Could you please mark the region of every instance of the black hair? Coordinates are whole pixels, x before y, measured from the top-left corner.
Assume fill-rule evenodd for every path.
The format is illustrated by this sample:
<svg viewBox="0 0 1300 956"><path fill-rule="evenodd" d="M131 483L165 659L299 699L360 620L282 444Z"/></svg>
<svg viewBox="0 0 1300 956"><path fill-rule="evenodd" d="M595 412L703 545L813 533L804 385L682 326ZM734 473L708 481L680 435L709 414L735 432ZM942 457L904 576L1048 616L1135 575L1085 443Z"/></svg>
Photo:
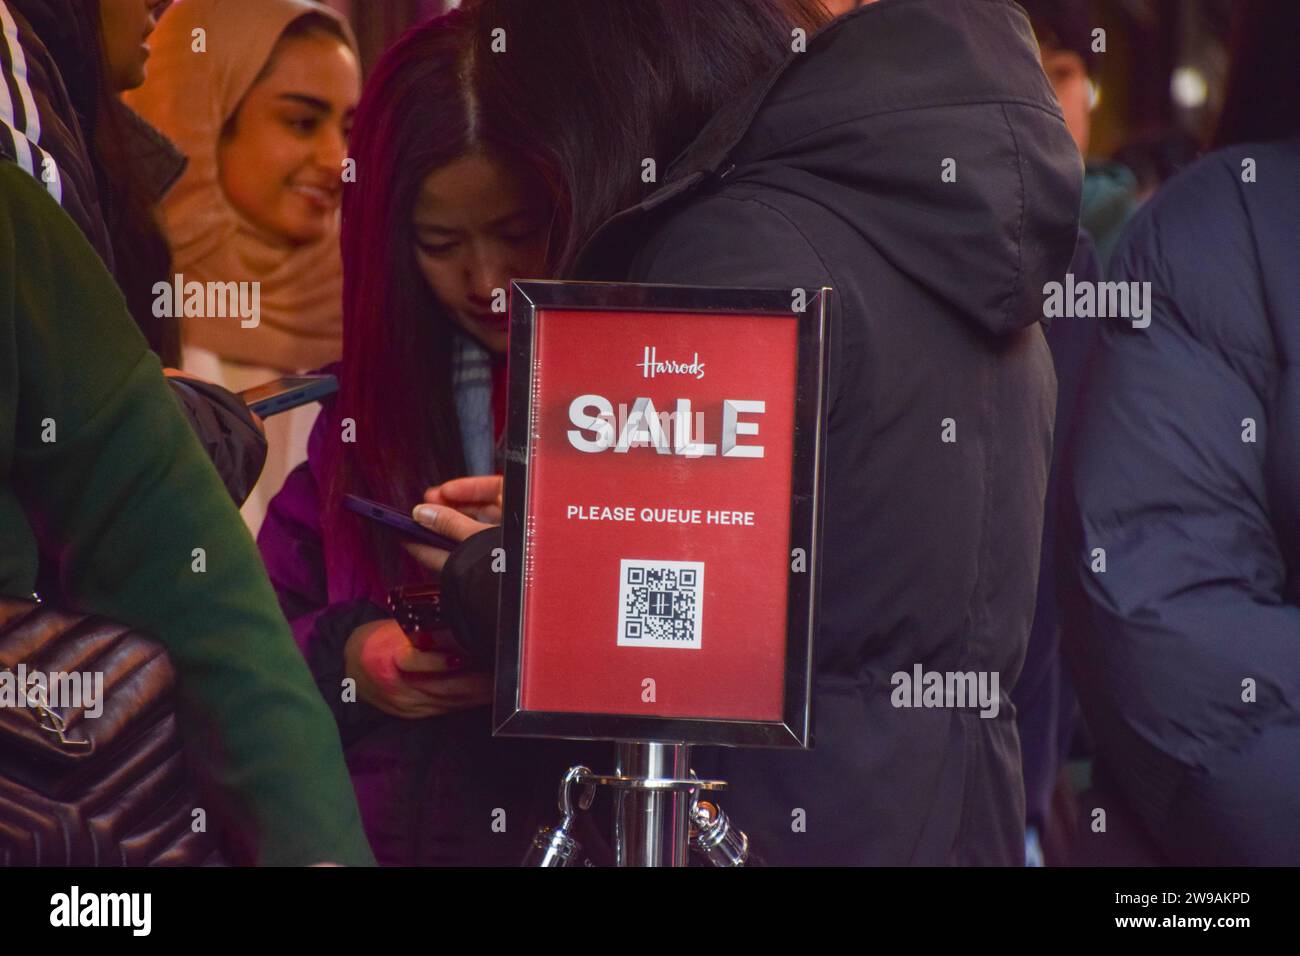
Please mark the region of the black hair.
<svg viewBox="0 0 1300 956"><path fill-rule="evenodd" d="M1089 74L1093 74L1096 64L1096 56L1092 49L1092 31L1095 25L1091 0L1017 0L1028 15L1040 46L1049 50L1061 50L1076 53L1082 60Z"/></svg>
<svg viewBox="0 0 1300 956"><path fill-rule="evenodd" d="M473 50L474 88L478 97L485 139L506 155L518 155L537 169L556 198L552 266L563 276L594 229L616 212L643 199L656 185L642 181L643 161L653 158L660 175L726 102L791 55L794 28L811 33L829 18L817 0L730 0L725 4L686 0L483 0L468 6L479 19ZM492 50L502 36L507 42L505 55Z"/></svg>
<svg viewBox="0 0 1300 956"><path fill-rule="evenodd" d="M171 252L160 224L156 206L160 191L155 183L147 182L138 158L129 150L131 116L112 85L100 29L100 0L93 4L95 41L86 45L92 80L85 85L88 92L84 121L87 143L94 167L101 207L113 248L114 275L131 313L149 345L165 366L180 366L181 338L178 318L154 315L154 283L167 279L171 268Z"/></svg>

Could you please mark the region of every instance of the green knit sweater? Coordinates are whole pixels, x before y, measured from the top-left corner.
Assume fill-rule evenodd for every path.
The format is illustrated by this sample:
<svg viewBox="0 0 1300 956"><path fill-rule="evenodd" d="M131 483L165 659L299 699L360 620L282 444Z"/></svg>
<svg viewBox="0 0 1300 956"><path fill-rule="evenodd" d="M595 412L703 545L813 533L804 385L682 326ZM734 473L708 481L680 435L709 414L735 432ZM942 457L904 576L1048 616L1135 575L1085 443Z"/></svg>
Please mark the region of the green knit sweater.
<svg viewBox="0 0 1300 956"><path fill-rule="evenodd" d="M178 710L187 748L216 787L216 817L232 822L239 841L263 864L294 865L320 861L372 864L333 720L289 634L253 541L186 421L110 275L78 229L36 180L9 162L0 162L0 594L29 598L35 586L39 556L36 530L68 601L82 611L98 613L147 633L165 645L179 673Z"/></svg>

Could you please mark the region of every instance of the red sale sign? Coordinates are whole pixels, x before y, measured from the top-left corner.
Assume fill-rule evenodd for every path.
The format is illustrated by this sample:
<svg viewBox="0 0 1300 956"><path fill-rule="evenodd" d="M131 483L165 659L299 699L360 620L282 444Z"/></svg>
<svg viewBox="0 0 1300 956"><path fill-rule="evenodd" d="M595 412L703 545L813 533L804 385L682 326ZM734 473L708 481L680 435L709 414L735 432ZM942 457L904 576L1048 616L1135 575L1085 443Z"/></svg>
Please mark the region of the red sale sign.
<svg viewBox="0 0 1300 956"><path fill-rule="evenodd" d="M508 576L501 652L509 687L499 687L499 716L547 715L560 735L597 736L701 731L683 739L719 739L720 727L786 728L792 715L806 714L818 459L823 411L820 407L825 295L814 289L814 316L794 309L791 293L767 293L532 283L518 285L512 324L512 397L506 532L520 535L520 573ZM554 306L537 302L551 293Z"/></svg>

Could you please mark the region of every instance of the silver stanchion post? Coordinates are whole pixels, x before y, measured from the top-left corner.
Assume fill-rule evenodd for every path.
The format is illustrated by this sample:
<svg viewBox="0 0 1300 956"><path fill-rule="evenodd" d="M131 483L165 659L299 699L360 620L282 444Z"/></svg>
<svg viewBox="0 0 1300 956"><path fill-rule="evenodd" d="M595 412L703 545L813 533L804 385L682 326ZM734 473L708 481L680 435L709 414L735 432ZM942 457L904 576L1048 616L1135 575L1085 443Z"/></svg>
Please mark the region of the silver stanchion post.
<svg viewBox="0 0 1300 956"><path fill-rule="evenodd" d="M686 866L688 862L688 845L691 793L677 787L655 788L656 780L681 780L690 777L689 745L644 742L624 743L616 745L616 775L623 779L645 781L645 788L632 787L618 790L615 817L615 853L617 866L626 867Z"/></svg>
<svg viewBox="0 0 1300 956"><path fill-rule="evenodd" d="M560 823L538 830L522 864L534 867L564 867L576 864L582 847L573 836L576 812L589 809L598 786L615 791L614 846L616 866L626 867L688 866L691 851L714 867L742 867L758 861L751 854L747 835L733 824L712 796L702 800L703 794L727 789L726 781L699 779L689 765L691 746L685 743L619 742L616 751L616 766L614 774L597 774L583 766L572 766L561 781L559 801ZM575 802L570 790L575 784L584 788Z"/></svg>

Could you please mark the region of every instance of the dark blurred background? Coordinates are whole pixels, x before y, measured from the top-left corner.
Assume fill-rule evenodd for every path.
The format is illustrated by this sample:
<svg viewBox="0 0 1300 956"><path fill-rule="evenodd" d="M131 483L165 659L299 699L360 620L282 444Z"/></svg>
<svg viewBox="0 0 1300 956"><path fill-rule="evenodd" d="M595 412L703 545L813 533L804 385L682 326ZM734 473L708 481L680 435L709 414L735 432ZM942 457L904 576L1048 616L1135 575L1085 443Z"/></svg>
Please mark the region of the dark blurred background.
<svg viewBox="0 0 1300 956"><path fill-rule="evenodd" d="M1227 40L1235 0L1042 0L1029 5L1052 20L1053 7L1060 10L1063 20L1085 23L1084 38L1091 44L1092 29L1105 29L1106 52L1093 54L1090 63L1094 105L1091 117L1090 158L1121 160L1136 173L1143 193L1188 162L1208 137L1222 102L1228 58ZM353 21L367 70L390 43L410 25L458 4L460 0L327 0ZM827 7L839 13L857 6L856 0L826 0ZM735 0L706 0L710 2L739 2Z"/></svg>
<svg viewBox="0 0 1300 956"><path fill-rule="evenodd" d="M1136 138L1164 129L1182 130L1203 141L1208 135L1222 102L1228 63L1227 41L1233 0L1100 0L1092 5L1099 26L1107 30L1108 52L1100 57L1097 79L1099 98L1092 116L1092 137L1097 155L1109 156Z"/></svg>

